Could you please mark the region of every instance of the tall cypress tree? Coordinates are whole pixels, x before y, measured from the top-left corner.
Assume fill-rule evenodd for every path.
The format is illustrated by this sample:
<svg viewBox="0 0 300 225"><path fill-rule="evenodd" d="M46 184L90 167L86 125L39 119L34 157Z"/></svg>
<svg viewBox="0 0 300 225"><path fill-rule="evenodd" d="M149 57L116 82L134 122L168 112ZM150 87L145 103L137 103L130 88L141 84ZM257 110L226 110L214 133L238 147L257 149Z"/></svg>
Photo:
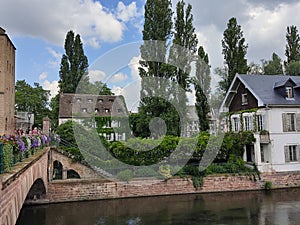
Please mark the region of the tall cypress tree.
<svg viewBox="0 0 300 225"><path fill-rule="evenodd" d="M158 117L162 119L166 122L167 130L167 134L178 135L178 124L176 124L179 118L170 117L170 110L172 110L172 106L168 100L168 85L166 81L170 76L170 72L169 67L166 63L166 57L168 49L168 43L171 37L172 21L171 0L147 0L145 6L145 19L143 32L143 38L146 42L140 48L142 60L140 62L141 67L139 69L139 73L142 79L141 84L141 90L140 94L141 100L139 108L139 118L137 118L138 124L136 134L143 137L146 137L150 135L150 130L147 128L151 119ZM159 97L152 97L154 96L161 96Z"/></svg>
<svg viewBox="0 0 300 225"><path fill-rule="evenodd" d="M198 55L196 63L196 75L193 81L195 92L196 101L195 105L199 121L199 127L201 131L205 131L209 130L209 126L208 115L210 108L208 103L208 99L210 95L210 83L211 79L210 72L210 68L208 55L209 54L205 53L204 49L201 45L198 50Z"/></svg>
<svg viewBox="0 0 300 225"><path fill-rule="evenodd" d="M227 29L223 32L222 47L223 48L222 52L224 56L225 63L228 70L228 76L220 83L220 87L223 91L227 91L236 73L247 73L248 69L246 55L248 46L245 42L245 38L243 36L243 32L240 25L237 24L236 18L231 18L227 25Z"/></svg>
<svg viewBox="0 0 300 225"><path fill-rule="evenodd" d="M88 71L88 60L84 53L82 42L79 34L75 35L73 31L69 31L66 36L64 47L65 49L65 53L62 57L61 62L59 74L60 78L59 83L60 92L67 93L75 93L80 81L83 82L88 82L87 69Z"/></svg>

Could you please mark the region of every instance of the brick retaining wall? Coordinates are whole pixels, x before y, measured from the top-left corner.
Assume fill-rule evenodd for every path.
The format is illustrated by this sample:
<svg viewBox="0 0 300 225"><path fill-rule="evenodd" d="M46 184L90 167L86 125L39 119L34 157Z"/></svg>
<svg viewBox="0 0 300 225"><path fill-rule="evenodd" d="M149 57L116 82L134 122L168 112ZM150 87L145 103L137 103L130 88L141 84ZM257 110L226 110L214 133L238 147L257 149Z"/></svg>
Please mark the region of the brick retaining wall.
<svg viewBox="0 0 300 225"><path fill-rule="evenodd" d="M236 191L257 190L264 189L265 181L271 181L274 188L300 187L300 172L296 172L292 173L287 173L265 174L261 174L261 180L258 179L255 181L248 176L244 175L238 175L234 176L230 175L209 176L204 178L204 186L198 189L195 189L191 180L192 179L174 178L165 181L157 180L133 180L128 183L126 182L104 182L100 180L76 180L56 181L48 184L48 188L47 201L52 202L79 201L86 200L108 199L117 198L137 197L146 196L168 195L181 194L202 193L215 192Z"/></svg>

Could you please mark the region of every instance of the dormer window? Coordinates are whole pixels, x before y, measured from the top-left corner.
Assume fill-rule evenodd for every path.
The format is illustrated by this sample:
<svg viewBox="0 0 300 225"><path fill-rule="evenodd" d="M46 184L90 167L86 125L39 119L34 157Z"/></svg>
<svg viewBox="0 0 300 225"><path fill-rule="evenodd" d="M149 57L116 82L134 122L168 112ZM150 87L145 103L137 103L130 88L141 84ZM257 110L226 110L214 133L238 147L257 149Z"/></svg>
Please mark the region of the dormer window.
<svg viewBox="0 0 300 225"><path fill-rule="evenodd" d="M286 89L286 98L290 99L293 98L294 98L294 94L293 87L289 86L287 86Z"/></svg>
<svg viewBox="0 0 300 225"><path fill-rule="evenodd" d="M247 93L243 93L245 94L242 94L242 105L247 105L248 104L248 100Z"/></svg>

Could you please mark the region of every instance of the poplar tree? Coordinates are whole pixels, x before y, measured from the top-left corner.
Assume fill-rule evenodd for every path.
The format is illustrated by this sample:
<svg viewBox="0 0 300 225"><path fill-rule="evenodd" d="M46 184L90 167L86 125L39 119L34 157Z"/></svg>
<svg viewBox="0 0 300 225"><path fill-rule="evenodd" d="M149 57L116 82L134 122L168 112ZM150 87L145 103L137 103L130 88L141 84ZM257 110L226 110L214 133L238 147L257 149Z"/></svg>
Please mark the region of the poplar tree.
<svg viewBox="0 0 300 225"><path fill-rule="evenodd" d="M84 53L82 42L79 34L75 35L72 30L67 33L65 40L64 49L65 47L65 52L62 57L61 62L59 74L60 78L59 83L60 92L67 93L75 93L79 82L85 83L87 84L89 80L87 75L88 71L88 60Z"/></svg>
<svg viewBox="0 0 300 225"><path fill-rule="evenodd" d="M286 47L285 54L287 58L287 61L285 62L286 66L293 61L299 61L300 59L300 38L298 32L297 27L292 25L287 27L286 38Z"/></svg>
<svg viewBox="0 0 300 225"><path fill-rule="evenodd" d="M141 90L140 94L141 100L139 107L139 115L137 119L137 128L135 132L138 136L146 137L150 137L150 130L147 129L152 118L159 117L165 121L167 128L167 134L178 135L178 117L174 119L171 115L175 112L168 100L168 85L166 81L170 76L170 69L166 62L166 57L168 49L168 43L171 37L172 31L172 19L171 0L147 0L145 6L145 19L143 33L143 38L146 42L140 47L142 61L140 60L139 74L142 79L141 84ZM150 61L151 57L157 60L155 61ZM159 97L152 97L154 96L161 96Z"/></svg>
<svg viewBox="0 0 300 225"><path fill-rule="evenodd" d="M227 24L227 29L223 32L222 47L222 52L224 56L225 64L227 68L228 72L227 76L219 83L222 90L226 92L229 88L232 81L236 73L246 74L248 70L246 55L248 46L245 42L245 38L243 36L243 32L240 25L237 24L237 20L233 16Z"/></svg>
<svg viewBox="0 0 300 225"><path fill-rule="evenodd" d="M297 27L292 25L293 26L287 27L286 38L286 43L287 41L285 53L287 60L284 62L286 74L295 76L299 76L300 74L300 39Z"/></svg>
<svg viewBox="0 0 300 225"><path fill-rule="evenodd" d="M195 92L196 101L195 106L199 121L199 127L201 131L205 131L209 130L209 127L208 114L210 110L208 99L210 95L210 83L211 79L210 72L210 68L208 55L204 50L204 49L201 45L198 50L198 55L196 63L196 75L193 81Z"/></svg>

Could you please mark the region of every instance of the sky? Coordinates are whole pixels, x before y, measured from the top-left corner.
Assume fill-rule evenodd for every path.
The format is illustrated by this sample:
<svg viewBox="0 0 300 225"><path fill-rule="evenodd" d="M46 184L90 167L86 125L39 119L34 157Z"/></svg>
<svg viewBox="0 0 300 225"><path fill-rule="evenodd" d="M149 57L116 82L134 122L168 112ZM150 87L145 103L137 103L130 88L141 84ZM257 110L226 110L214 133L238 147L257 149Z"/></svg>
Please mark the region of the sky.
<svg viewBox="0 0 300 225"><path fill-rule="evenodd" d="M139 47L141 43L144 18L143 17L145 0L127 1L109 0L0 0L0 27L5 29L16 48L16 80L23 80L32 85L35 81L40 84L54 96L58 90L59 70L61 58L64 51L64 42L66 34L69 30L73 30L76 34L80 34L83 43L85 55L88 56L90 79L99 79L106 83L117 94L124 94L128 109L134 108L138 104L139 88L138 62L140 58ZM192 13L194 17L194 25L199 41L199 45L203 46L209 57L212 70L212 83L213 89L219 78L214 75L214 68L223 66L223 59L221 41L229 19L235 17L241 27L248 46L247 58L249 62L260 63L262 59L269 60L274 51L284 60L286 26L296 25L300 30L300 0L203 0L184 0L192 5ZM173 0L172 5L174 10L177 2Z"/></svg>

